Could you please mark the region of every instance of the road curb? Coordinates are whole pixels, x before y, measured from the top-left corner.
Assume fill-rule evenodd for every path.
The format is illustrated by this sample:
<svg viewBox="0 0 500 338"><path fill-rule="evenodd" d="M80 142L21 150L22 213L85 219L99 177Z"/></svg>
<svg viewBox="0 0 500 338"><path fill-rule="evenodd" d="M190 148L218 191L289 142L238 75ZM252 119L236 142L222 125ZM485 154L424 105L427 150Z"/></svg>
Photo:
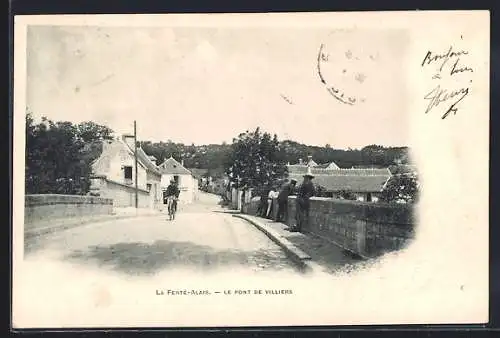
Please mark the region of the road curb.
<svg viewBox="0 0 500 338"><path fill-rule="evenodd" d="M298 248L287 239L273 229L270 228L261 222L255 220L243 214L234 214L231 216L245 220L253 225L258 229L268 236L272 241L282 248L289 257L302 269L307 272L313 272L318 271L323 269L317 264L313 261L309 255Z"/></svg>
<svg viewBox="0 0 500 338"><path fill-rule="evenodd" d="M111 221L126 219L157 216L160 216L160 214L148 214L146 215L119 215L113 216L106 218L87 219L74 221L69 221L62 225L58 226L46 227L25 231L25 239L29 239L35 237L41 236L61 231L63 231L80 226Z"/></svg>

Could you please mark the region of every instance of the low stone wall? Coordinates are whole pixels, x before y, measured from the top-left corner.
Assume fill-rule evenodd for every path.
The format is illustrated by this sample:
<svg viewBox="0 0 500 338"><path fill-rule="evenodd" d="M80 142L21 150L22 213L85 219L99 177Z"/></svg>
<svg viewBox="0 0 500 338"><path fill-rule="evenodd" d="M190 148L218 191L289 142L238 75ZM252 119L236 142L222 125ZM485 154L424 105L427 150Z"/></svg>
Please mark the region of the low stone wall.
<svg viewBox="0 0 500 338"><path fill-rule="evenodd" d="M91 190L98 193L100 197L112 199L114 207L135 207L135 186L131 186L110 180L104 177L95 177L91 179ZM138 204L139 208L154 208L154 195L146 190L138 188Z"/></svg>
<svg viewBox="0 0 500 338"><path fill-rule="evenodd" d="M71 195L44 194L38 195L25 195L25 201L24 216L25 230L35 227L36 222L46 222L53 219L71 218L98 215L110 215L113 211L113 202L111 199L98 197Z"/></svg>
<svg viewBox="0 0 500 338"><path fill-rule="evenodd" d="M414 237L414 217L412 205L399 204L395 205L391 204L352 201L324 198L311 198L310 224L304 230L336 244L349 251L366 258L376 257L388 252L404 248ZM288 203L288 216L285 223L289 225L295 225L296 202L295 197L290 197ZM244 213L255 215L259 201L254 199L243 208ZM277 204L274 200L273 213L275 218L277 210Z"/></svg>

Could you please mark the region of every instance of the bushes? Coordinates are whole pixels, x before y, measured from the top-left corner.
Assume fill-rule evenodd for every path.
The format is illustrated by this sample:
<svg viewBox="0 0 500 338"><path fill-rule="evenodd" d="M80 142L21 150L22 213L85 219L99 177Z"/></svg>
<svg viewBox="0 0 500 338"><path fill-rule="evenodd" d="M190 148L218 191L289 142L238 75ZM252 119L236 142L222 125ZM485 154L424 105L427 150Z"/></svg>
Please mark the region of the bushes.
<svg viewBox="0 0 500 338"><path fill-rule="evenodd" d="M390 179L388 183L382 192L381 201L389 203L415 203L418 199L419 186L418 177L416 173L409 173L403 174L393 175Z"/></svg>
<svg viewBox="0 0 500 338"><path fill-rule="evenodd" d="M91 164L100 154L102 150L102 140L112 138L112 131L108 127L98 125L92 122L85 122L75 125L70 122L54 122L43 117L41 123L35 124L29 112L26 116L26 156L25 179L25 189L27 194L77 194L82 195L88 192L90 185Z"/></svg>

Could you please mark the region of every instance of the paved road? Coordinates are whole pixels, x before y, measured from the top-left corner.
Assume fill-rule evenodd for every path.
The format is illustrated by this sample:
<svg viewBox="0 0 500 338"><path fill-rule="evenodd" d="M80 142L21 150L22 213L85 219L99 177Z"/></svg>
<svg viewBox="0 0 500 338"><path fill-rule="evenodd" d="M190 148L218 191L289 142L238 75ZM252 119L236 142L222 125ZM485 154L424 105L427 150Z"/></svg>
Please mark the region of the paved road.
<svg viewBox="0 0 500 338"><path fill-rule="evenodd" d="M37 242L30 243L26 256L27 261L41 257L73 264L82 264L97 267L101 270L118 272L129 275L153 275L172 268L183 267L203 271L227 270L233 268L243 269L249 272L270 271L294 272L295 268L279 247L272 242L269 238L244 220L238 219L224 212L218 205L218 197L202 193L197 203L189 205L180 205L176 220L172 221L167 220L167 216L157 216L106 222L78 227L50 235Z"/></svg>

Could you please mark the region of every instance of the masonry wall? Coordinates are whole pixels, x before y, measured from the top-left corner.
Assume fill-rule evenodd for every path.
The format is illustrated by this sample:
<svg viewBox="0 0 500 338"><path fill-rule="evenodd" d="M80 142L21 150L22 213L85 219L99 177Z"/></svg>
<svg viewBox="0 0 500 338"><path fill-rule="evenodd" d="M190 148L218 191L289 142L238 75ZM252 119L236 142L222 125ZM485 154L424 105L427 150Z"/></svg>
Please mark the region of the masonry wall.
<svg viewBox="0 0 500 338"><path fill-rule="evenodd" d="M367 202L351 201L323 198L311 198L310 223L304 230L310 232L363 257L376 257L388 252L404 248L414 237L414 227L415 223L413 211L411 205L399 204L395 205L389 204ZM288 217L285 223L289 225L295 225L295 197L290 197L288 205ZM253 200L245 205L244 212L255 215L258 205L258 200ZM277 204L275 200L273 211L275 217L277 210Z"/></svg>
<svg viewBox="0 0 500 338"><path fill-rule="evenodd" d="M95 177L91 179L92 192L98 192L100 197L112 199L114 207L135 207L135 187L116 182L103 177ZM151 194L146 190L139 188L138 191L138 206L141 208L150 208L154 207L154 194Z"/></svg>
<svg viewBox="0 0 500 338"><path fill-rule="evenodd" d="M86 216L101 215L107 215L113 213L113 202L111 199L98 197L71 195L44 194L38 195L25 195L25 202L24 215L25 229L28 230L35 227L37 222L55 219L69 218Z"/></svg>

